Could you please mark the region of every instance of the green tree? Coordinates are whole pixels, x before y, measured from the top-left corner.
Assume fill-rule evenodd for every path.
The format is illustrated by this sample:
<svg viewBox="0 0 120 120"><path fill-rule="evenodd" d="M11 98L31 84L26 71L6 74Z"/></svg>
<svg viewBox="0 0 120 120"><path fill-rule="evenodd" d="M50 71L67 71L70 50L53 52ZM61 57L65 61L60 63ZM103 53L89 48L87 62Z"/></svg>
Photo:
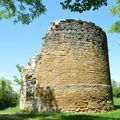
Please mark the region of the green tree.
<svg viewBox="0 0 120 120"><path fill-rule="evenodd" d="M23 80L18 78L19 77L14 76L13 79L14 77L14 82L18 84L17 85L21 86L20 87L20 92L23 88ZM16 67L20 74L21 76L21 72L24 67L19 65L18 63L16 66ZM22 79L22 76L21 77Z"/></svg>
<svg viewBox="0 0 120 120"><path fill-rule="evenodd" d="M20 92L23 88L23 80L15 76L14 75L13 80L17 85L18 86L20 86Z"/></svg>
<svg viewBox="0 0 120 120"><path fill-rule="evenodd" d="M19 65L18 63L16 66L16 67L19 72L21 72L22 68L24 68L24 67Z"/></svg>
<svg viewBox="0 0 120 120"><path fill-rule="evenodd" d="M20 23L25 24L27 24L31 23L34 19L38 18L40 15L45 13L46 11L46 7L47 6L43 5L42 0L0 0L0 19L8 19L13 18L14 23L22 22ZM61 4L63 9L68 9L72 12L77 12L82 13L80 12L86 11L91 9L95 10L104 5L107 5L107 0L62 0L64 1L59 3Z"/></svg>
<svg viewBox="0 0 120 120"><path fill-rule="evenodd" d="M62 5L63 9L68 9L72 12L77 12L81 13L88 10L92 9L95 10L104 5L106 6L107 4L107 0L64 0L64 2L59 3Z"/></svg>
<svg viewBox="0 0 120 120"><path fill-rule="evenodd" d="M14 75L13 80L16 84L14 84L20 87L20 88L18 92L18 104L20 104L20 99L21 93L23 89L23 80L15 76Z"/></svg>
<svg viewBox="0 0 120 120"><path fill-rule="evenodd" d="M14 23L22 22L20 23L25 24L29 24L33 20L38 17L39 17L42 13L43 15L46 10L45 6L42 4L41 0L0 0L0 18L3 19L7 19L14 18Z"/></svg>
<svg viewBox="0 0 120 120"><path fill-rule="evenodd" d="M17 93L13 91L12 84L13 83L9 82L11 81L4 78L0 78L0 110L3 109L10 107L13 107L17 105L18 101L18 94Z"/></svg>
<svg viewBox="0 0 120 120"><path fill-rule="evenodd" d="M116 2L116 6L112 6L110 9L110 10L113 15L114 16L118 16L116 17L120 18L120 0L115 0ZM109 31L109 32L113 32L120 33L120 20L117 20L117 21L113 23Z"/></svg>
<svg viewBox="0 0 120 120"><path fill-rule="evenodd" d="M11 81L4 78L0 78L0 87L4 92L4 90L11 91L12 89L12 85Z"/></svg>
<svg viewBox="0 0 120 120"><path fill-rule="evenodd" d="M120 84L114 80L112 80L112 84L113 96L116 97L120 97Z"/></svg>

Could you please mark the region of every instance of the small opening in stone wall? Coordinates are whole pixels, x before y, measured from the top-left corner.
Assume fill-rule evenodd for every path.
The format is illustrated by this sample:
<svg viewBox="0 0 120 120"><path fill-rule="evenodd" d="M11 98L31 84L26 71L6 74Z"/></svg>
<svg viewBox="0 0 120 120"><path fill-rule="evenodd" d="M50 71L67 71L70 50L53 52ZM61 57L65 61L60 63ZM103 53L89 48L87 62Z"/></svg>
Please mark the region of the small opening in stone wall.
<svg viewBox="0 0 120 120"><path fill-rule="evenodd" d="M55 28L58 28L58 25L55 25Z"/></svg>

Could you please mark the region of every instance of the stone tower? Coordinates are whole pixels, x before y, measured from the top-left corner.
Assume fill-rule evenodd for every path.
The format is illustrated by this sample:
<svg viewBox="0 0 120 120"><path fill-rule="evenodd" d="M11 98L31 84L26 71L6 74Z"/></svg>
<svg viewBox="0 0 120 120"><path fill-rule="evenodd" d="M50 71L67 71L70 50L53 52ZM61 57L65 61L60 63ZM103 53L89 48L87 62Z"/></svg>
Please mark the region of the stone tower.
<svg viewBox="0 0 120 120"><path fill-rule="evenodd" d="M108 56L107 40L105 32L103 32L101 28L95 25L94 23L71 19L66 19L64 20L60 20L52 22L50 27L48 31L43 39L43 46L41 52L36 55L32 60L34 62L29 62L28 67L23 69L21 74L24 81L24 84L21 96L21 109L27 110L48 111L77 111L75 112L84 111L93 111L97 112L113 110L112 93L109 65Z"/></svg>

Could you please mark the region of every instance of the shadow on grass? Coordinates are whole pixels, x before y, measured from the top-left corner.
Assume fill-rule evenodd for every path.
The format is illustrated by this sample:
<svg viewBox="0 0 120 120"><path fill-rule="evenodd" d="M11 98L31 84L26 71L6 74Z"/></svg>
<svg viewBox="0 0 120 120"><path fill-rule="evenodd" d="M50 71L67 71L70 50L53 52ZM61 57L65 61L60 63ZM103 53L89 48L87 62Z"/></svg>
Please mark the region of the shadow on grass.
<svg viewBox="0 0 120 120"><path fill-rule="evenodd" d="M30 114L24 113L22 114L20 113L16 114L0 114L0 120L25 120L29 119L31 120L37 118L42 118L39 120L43 120L43 118L45 118L51 115L49 114L45 113L47 114L43 114L29 113ZM30 118L31 118L32 119L30 119Z"/></svg>
<svg viewBox="0 0 120 120"><path fill-rule="evenodd" d="M62 116L64 117L60 120L120 120L120 118L116 118L104 117L92 115L71 115L69 116Z"/></svg>
<svg viewBox="0 0 120 120"><path fill-rule="evenodd" d="M32 120L120 120L120 118L116 118L106 117L91 115L82 115L80 114L76 115L72 114L74 115L70 114L71 115L67 114L69 115L62 113L43 113L39 114L1 114L0 116L0 120L29 120L27 119Z"/></svg>
<svg viewBox="0 0 120 120"><path fill-rule="evenodd" d="M120 109L120 105L114 105L115 109L115 110Z"/></svg>

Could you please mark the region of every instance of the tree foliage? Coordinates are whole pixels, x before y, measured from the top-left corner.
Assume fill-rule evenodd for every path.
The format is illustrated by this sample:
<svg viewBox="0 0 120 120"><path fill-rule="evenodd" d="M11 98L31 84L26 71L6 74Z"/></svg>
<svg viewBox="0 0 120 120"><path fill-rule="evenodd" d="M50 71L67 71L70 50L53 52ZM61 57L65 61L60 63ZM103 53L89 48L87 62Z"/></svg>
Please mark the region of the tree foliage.
<svg viewBox="0 0 120 120"><path fill-rule="evenodd" d="M42 0L0 0L0 18L3 19L8 19L13 18L15 24L16 23L21 22L23 24L27 24L31 23L31 22L42 14L44 14L46 11L46 7L47 6L43 5ZM61 4L63 9L68 9L72 12L78 12L80 13L91 9L95 10L104 5L107 5L107 0L62 0L64 1L59 3Z"/></svg>
<svg viewBox="0 0 120 120"><path fill-rule="evenodd" d="M120 97L120 83L119 83L114 80L112 80L112 84L113 96L116 97Z"/></svg>
<svg viewBox="0 0 120 120"><path fill-rule="evenodd" d="M18 63L16 66L16 67L19 72L21 72L21 71L24 67L19 65Z"/></svg>
<svg viewBox="0 0 120 120"><path fill-rule="evenodd" d="M15 79L13 80L18 86L22 86L23 82L22 80L15 76L13 78Z"/></svg>
<svg viewBox="0 0 120 120"><path fill-rule="evenodd" d="M114 16L118 16L116 17L120 18L120 0L115 0L116 2L116 6L112 6L110 9L110 10L113 15ZM113 32L120 33L120 19L118 20L112 24L111 28L110 28L109 32Z"/></svg>
<svg viewBox="0 0 120 120"><path fill-rule="evenodd" d="M15 76L13 77L14 79L13 80L16 84L16 85L20 87L20 93L23 88L23 80Z"/></svg>
<svg viewBox="0 0 120 120"><path fill-rule="evenodd" d="M92 9L95 10L104 5L107 5L107 0L64 0L66 1L59 3L62 5L63 9L68 9L72 12L77 12L81 13L88 10Z"/></svg>
<svg viewBox="0 0 120 120"><path fill-rule="evenodd" d="M12 85L10 81L11 80L8 80L4 78L0 78L0 110L10 107L13 107L17 105L18 101L18 97L17 93L13 91Z"/></svg>
<svg viewBox="0 0 120 120"><path fill-rule="evenodd" d="M14 77L14 82L18 84L16 85L19 85L21 89L19 90L23 89L23 80L18 78L19 77L14 76L13 79ZM21 72L24 67L19 65L18 63L16 66L16 67L20 74L21 76ZM22 76L21 77L22 79Z"/></svg>
<svg viewBox="0 0 120 120"><path fill-rule="evenodd" d="M33 20L38 17L46 11L46 9L44 5L42 4L41 0L0 0L0 18L3 19L7 19L14 18L14 23L22 22L20 23L24 24L29 24Z"/></svg>

